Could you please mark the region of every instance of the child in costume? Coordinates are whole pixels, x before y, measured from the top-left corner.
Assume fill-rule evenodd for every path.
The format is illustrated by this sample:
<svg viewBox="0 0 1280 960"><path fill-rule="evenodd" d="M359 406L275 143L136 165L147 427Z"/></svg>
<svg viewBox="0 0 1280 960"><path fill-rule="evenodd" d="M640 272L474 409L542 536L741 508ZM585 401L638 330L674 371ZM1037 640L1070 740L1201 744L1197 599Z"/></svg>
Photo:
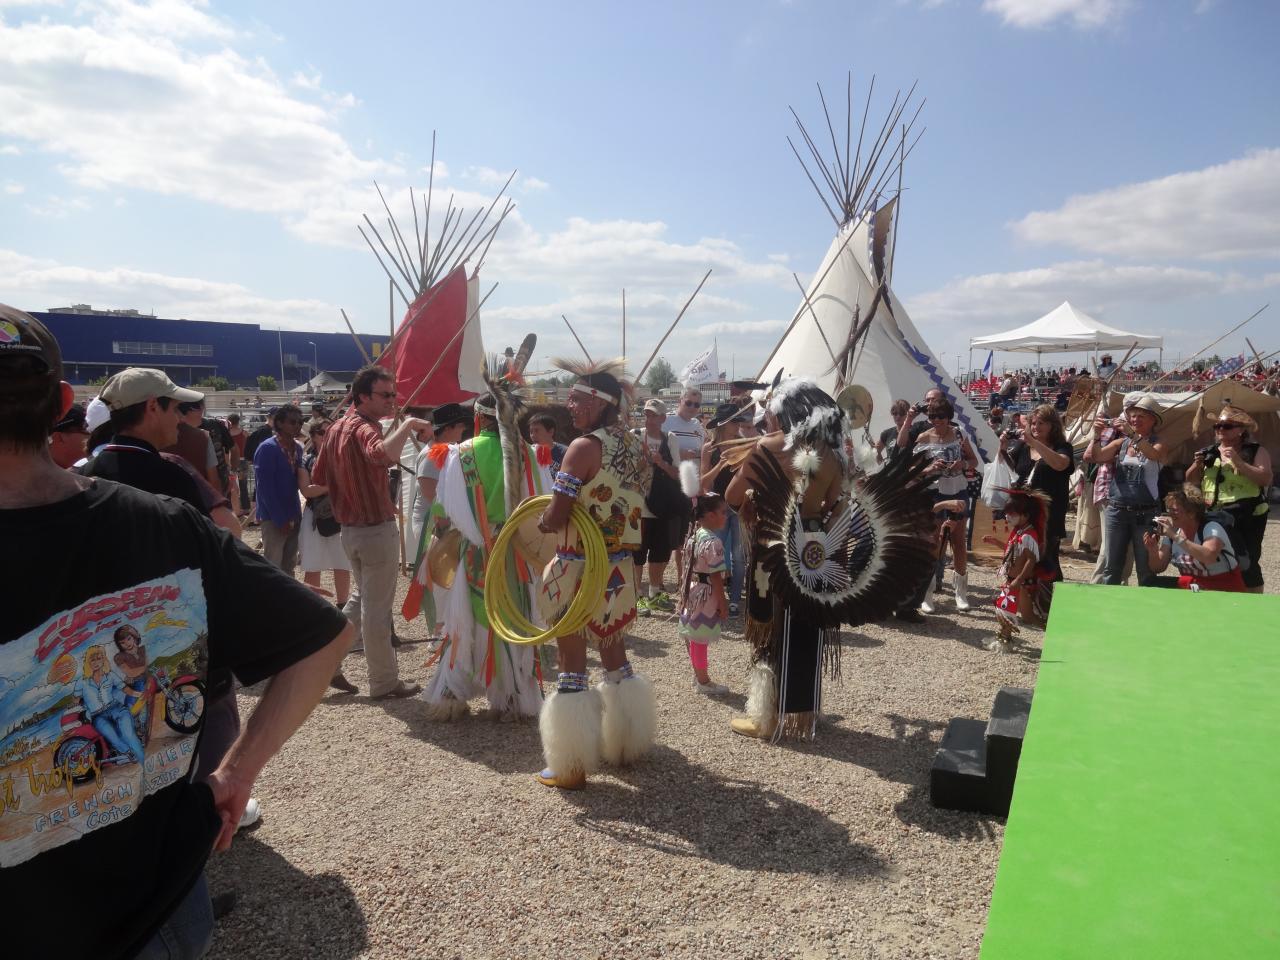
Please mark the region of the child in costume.
<svg viewBox="0 0 1280 960"><path fill-rule="evenodd" d="M697 468L687 460L681 467L682 488L692 501L695 526L683 548L685 577L680 594L679 632L687 647L694 673L694 689L703 695L720 696L728 693L728 687L711 682L708 672L708 644L720 639L721 627L728 614L725 586L727 566L723 541L716 534L728 522L728 504L718 493L700 494Z"/></svg>
<svg viewBox="0 0 1280 960"><path fill-rule="evenodd" d="M1031 623L1037 621L1038 597L1042 579L1039 564L1041 558L1047 512L1044 496L1028 490L1012 489L1004 513L1010 529L1002 564L996 573L1002 588L995 601L999 633L988 649L1003 653L1010 650L1013 635L1019 632L1018 622Z"/></svg>

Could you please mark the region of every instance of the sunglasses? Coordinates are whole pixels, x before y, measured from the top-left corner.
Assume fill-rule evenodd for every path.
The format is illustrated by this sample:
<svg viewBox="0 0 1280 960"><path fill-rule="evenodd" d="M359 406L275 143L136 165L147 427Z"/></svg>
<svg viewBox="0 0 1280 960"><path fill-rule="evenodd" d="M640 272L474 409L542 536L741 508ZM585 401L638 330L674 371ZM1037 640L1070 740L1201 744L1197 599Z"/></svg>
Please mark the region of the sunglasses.
<svg viewBox="0 0 1280 960"><path fill-rule="evenodd" d="M945 421L950 419L949 415L941 414L932 414L927 416L927 419L932 420L941 420Z"/></svg>
<svg viewBox="0 0 1280 960"><path fill-rule="evenodd" d="M1218 431L1237 430L1241 429L1241 425L1233 423L1229 423L1227 424L1215 424L1213 428L1214 431Z"/></svg>
<svg viewBox="0 0 1280 960"><path fill-rule="evenodd" d="M392 398L396 396L396 391L374 391L372 395L384 398Z"/></svg>

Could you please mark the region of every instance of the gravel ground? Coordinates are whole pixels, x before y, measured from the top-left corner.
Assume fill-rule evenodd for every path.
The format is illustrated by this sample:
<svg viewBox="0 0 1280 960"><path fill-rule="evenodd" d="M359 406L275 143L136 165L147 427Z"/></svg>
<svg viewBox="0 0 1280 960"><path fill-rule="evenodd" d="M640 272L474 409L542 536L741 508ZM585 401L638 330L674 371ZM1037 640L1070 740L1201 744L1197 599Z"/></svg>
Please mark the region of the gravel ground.
<svg viewBox="0 0 1280 960"><path fill-rule="evenodd" d="M262 774L255 792L263 807L262 822L209 864L212 890L238 892L238 907L218 924L213 958L504 957L910 958L977 957L1005 826L1000 819L935 810L927 798L928 769L945 725L952 716L985 717L1000 685L1034 685L1042 635L1025 628L1021 652L1000 657L982 647L994 630L994 570L971 564L971 614L956 614L948 585L938 615L920 627L892 621L843 634L843 678L825 683L824 716L816 743L773 746L731 735L728 721L743 707L748 655L737 619L711 654L711 673L733 689L721 702L696 695L673 620L638 620L630 644L632 661L657 687L660 728L657 749L636 768L599 774L581 794L540 787L531 776L542 764L536 723L498 724L474 712L457 724L428 723L418 701L383 703L331 693ZM426 682L426 644L406 644L398 653L402 677ZM1280 581L1275 510L1268 537L1268 593ZM1087 580L1093 562L1068 552L1063 561L1068 580ZM367 692L363 656L352 654L345 674ZM396 619L400 636L420 641L424 629ZM242 714L254 708L257 687L241 693Z"/></svg>

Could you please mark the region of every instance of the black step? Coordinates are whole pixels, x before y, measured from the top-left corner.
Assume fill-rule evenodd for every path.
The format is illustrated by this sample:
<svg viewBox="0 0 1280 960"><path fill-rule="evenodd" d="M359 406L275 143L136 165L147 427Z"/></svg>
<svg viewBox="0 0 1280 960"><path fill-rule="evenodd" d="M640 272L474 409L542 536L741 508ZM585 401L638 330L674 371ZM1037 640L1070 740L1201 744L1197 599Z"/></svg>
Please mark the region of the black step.
<svg viewBox="0 0 1280 960"><path fill-rule="evenodd" d="M986 758L986 722L965 718L955 718L949 722L930 771L930 795L932 804L940 808L984 813L987 807Z"/></svg>
<svg viewBox="0 0 1280 960"><path fill-rule="evenodd" d="M996 694L990 719L986 726L986 744L987 812L1007 817L1032 700L1032 690L1028 688L1004 687Z"/></svg>

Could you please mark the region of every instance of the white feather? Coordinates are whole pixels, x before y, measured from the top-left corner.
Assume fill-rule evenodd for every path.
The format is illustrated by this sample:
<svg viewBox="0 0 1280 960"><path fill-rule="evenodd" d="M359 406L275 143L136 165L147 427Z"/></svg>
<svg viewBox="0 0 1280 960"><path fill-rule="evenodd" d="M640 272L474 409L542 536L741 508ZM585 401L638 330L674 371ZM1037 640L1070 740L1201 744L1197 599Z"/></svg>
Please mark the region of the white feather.
<svg viewBox="0 0 1280 960"><path fill-rule="evenodd" d="M686 497L693 499L701 494L701 482L698 464L691 460L685 460L680 465L679 471L681 488Z"/></svg>
<svg viewBox="0 0 1280 960"><path fill-rule="evenodd" d="M811 477L816 475L821 465L821 458L817 452L811 448L800 448L794 454L792 463L796 472L805 477Z"/></svg>

